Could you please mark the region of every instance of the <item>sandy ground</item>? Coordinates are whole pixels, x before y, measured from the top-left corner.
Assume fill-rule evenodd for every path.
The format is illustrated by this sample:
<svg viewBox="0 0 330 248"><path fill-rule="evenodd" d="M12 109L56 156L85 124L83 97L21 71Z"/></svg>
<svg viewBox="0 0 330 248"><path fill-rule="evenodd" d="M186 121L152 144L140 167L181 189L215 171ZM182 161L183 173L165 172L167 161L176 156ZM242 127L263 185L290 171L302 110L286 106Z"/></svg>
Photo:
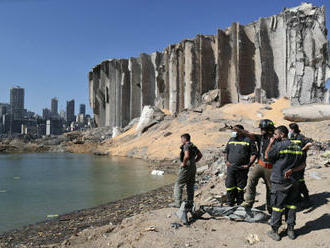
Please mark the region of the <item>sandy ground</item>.
<svg viewBox="0 0 330 248"><path fill-rule="evenodd" d="M298 237L295 241L289 240L285 235L285 225L282 226L282 241L276 242L267 237L266 233L269 229L269 224L236 222L221 218L216 219L206 215L189 226L183 226L176 229L171 227L171 223L180 222L174 214L176 210L168 208L156 210L125 219L119 226L110 224L100 228L92 228L85 230L68 240L66 244L72 247L153 247L163 248L174 247L294 247L330 247L330 238L329 234L330 226L330 193L329 189L330 181L330 169L324 166L325 160L320 158L321 151L313 150L309 152L308 165L306 172L306 179L313 203L312 208L298 211L296 230ZM227 105L222 108L207 105L203 107L203 113L189 112L183 112L174 120L165 120L138 138L133 129L119 136L115 139L105 143L104 148L114 155L139 157L158 160L166 160L177 159L180 134L187 132L191 133L195 144L200 147L203 152L211 154L222 148L230 136L230 130L219 129L226 123L232 124L241 123L251 131L258 132L258 120L265 118L272 119L278 125L288 125L287 121L283 120L282 109L289 107L289 102L285 99L279 99L266 110L264 105L258 104L239 104ZM225 195L224 177L211 175L211 178L196 191L196 205L211 203L215 196L221 196ZM324 121L315 123L301 123L302 132L307 136L319 141L330 141L329 121ZM261 180L257 190L259 192L255 206L263 210L265 199L265 187ZM315 174L321 177L316 180ZM208 156L207 161L213 160ZM199 165L204 165L203 160ZM170 135L163 135L170 132Z"/></svg>
<svg viewBox="0 0 330 248"><path fill-rule="evenodd" d="M174 214L176 210L167 208L153 211L126 219L120 225L116 226L109 225L98 229L87 229L69 240L70 247L149 247L157 246L158 248L179 247L293 247L330 247L330 238L329 234L330 226L330 194L329 190L330 180L330 169L328 168L306 170L306 178L311 194L311 198L313 202L313 207L298 212L297 219L296 231L298 235L297 239L293 241L284 236L280 242L274 241L267 237L266 233L269 229L268 224L254 223L236 222L224 219L207 218L210 216L204 215L205 219L200 219L188 226L183 226L177 229L171 228L171 223L176 222L180 222ZM265 187L261 182L258 186L258 193L256 207L263 207L265 199ZM321 175L322 179L318 180L314 179L309 176L311 172L315 172ZM223 181L220 180L215 186L220 192L223 185ZM247 240L250 236L254 237L251 245ZM209 185L205 185L203 189L208 189ZM284 231L285 225L280 229Z"/></svg>

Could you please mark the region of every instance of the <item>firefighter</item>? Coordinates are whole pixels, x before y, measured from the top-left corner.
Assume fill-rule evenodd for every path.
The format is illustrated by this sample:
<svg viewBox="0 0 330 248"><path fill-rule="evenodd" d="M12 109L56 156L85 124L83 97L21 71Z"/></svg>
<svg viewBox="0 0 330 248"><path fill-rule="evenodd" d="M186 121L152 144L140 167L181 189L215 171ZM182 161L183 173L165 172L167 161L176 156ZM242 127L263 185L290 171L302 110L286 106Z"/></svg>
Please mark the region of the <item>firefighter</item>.
<svg viewBox="0 0 330 248"><path fill-rule="evenodd" d="M306 163L307 156L307 152L312 145L313 145L313 141L312 140L307 138L303 135L302 135L300 130L298 124L294 123L290 123L292 124L289 124L289 134L288 136L291 141L292 142L300 146L304 154L304 162ZM303 200L304 206L308 208L311 204L310 198L309 196L309 192L305 182L304 175L305 170L300 171L299 186L299 200ZM303 195L303 198L301 198L301 195Z"/></svg>
<svg viewBox="0 0 330 248"><path fill-rule="evenodd" d="M226 179L225 184L227 191L227 204L230 206L239 205L243 202L244 198L244 189L247 185L248 173L249 169L254 162L256 158L257 152L255 142L250 139L242 134L242 132L237 132L232 132L232 136L226 146L225 151L226 155L227 175ZM244 130L244 127L241 125L236 125L234 129Z"/></svg>
<svg viewBox="0 0 330 248"><path fill-rule="evenodd" d="M274 240L279 241L281 238L277 231L281 225L282 219L282 214L285 214L285 218L288 226L287 229L287 234L290 239L295 239L294 227L296 219L296 210L297 198L299 191L298 185L299 173L305 166L303 152L300 147L300 146L293 143L288 139L288 129L284 126L280 126L275 129L274 137L271 138L268 146L265 152L265 158L273 163L273 167L271 177L272 186L271 193L272 214L270 222L271 230L266 234Z"/></svg>
<svg viewBox="0 0 330 248"><path fill-rule="evenodd" d="M270 214L272 210L270 204L270 199L271 183L270 178L272 170L272 164L265 159L265 151L267 147L272 136L273 136L275 127L273 121L268 119L264 119L260 121L259 126L261 133L260 135L247 132L247 131L236 129L235 130L242 133L244 135L257 142L258 152L258 159L257 163L250 171L248 177L248 181L246 189L245 198L245 202L241 205L244 207L252 208L255 201L256 192L256 188L260 178L264 180L266 187L266 208Z"/></svg>

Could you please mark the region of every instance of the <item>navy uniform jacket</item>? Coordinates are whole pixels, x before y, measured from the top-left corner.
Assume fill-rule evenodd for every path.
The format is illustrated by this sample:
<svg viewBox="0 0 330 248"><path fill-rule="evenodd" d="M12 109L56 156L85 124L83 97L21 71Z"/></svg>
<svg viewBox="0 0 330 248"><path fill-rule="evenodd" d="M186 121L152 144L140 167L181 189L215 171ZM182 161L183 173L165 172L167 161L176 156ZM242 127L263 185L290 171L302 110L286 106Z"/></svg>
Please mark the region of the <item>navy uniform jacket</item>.
<svg viewBox="0 0 330 248"><path fill-rule="evenodd" d="M300 134L297 134L290 138L290 141L295 144L299 145L301 148L305 147L306 144L312 142L312 140L308 138L307 139L304 135ZM305 159L307 156L307 151L303 151L304 153Z"/></svg>
<svg viewBox="0 0 330 248"><path fill-rule="evenodd" d="M312 139L307 138L303 135L301 134L297 134L290 138L290 141L295 144L300 146L301 148L305 147L306 144L312 142ZM303 151L303 156L304 162L306 162L307 156L307 151ZM303 170L298 173L300 178L303 178L304 176L304 171L306 170Z"/></svg>
<svg viewBox="0 0 330 248"><path fill-rule="evenodd" d="M253 142L249 137L244 137L240 138L236 137L237 138L231 138L227 144L225 149L225 153L227 153L228 161L232 164L230 165L234 168L242 169L241 166L244 165L248 165L250 162L250 157L253 155L257 155L257 151L254 140Z"/></svg>
<svg viewBox="0 0 330 248"><path fill-rule="evenodd" d="M273 164L271 179L271 182L281 184L292 183L299 179L299 173L297 172L293 173L287 180L284 176L284 173L288 170L300 166L304 161L303 157L303 152L300 147L300 146L293 143L288 139L281 141L274 144L268 154L268 160L272 162Z"/></svg>

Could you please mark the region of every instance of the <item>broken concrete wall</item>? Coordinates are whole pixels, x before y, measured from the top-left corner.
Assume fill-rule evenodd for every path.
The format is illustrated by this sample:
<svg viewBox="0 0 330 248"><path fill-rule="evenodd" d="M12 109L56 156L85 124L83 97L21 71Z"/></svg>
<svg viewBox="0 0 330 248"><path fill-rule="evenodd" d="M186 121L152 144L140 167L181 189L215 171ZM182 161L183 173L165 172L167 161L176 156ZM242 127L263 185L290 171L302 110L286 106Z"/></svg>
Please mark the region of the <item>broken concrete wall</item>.
<svg viewBox="0 0 330 248"><path fill-rule="evenodd" d="M138 58L108 60L93 68L89 75L90 103L98 126L122 127L128 124L130 120L140 116L143 107L147 105L155 106L161 109L168 109L173 115L185 109L191 109L199 105L202 101L202 95L210 90L219 89L219 105L253 100L264 103L273 98L288 97L293 104L327 103L329 99L329 94L324 84L330 75L329 66L329 44L327 38L327 30L325 24L325 8L317 7L305 3L295 8L285 9L282 13L266 18L262 18L245 26L235 22L225 30L218 30L217 35L198 35L192 39L187 39L177 44L170 45L161 52L155 52L150 55L142 53Z"/></svg>
<svg viewBox="0 0 330 248"><path fill-rule="evenodd" d="M142 109L142 102L141 75L141 64L139 60L139 58L130 58L129 61L129 66L128 68L130 72L130 113L131 119L133 119L139 117L141 113Z"/></svg>

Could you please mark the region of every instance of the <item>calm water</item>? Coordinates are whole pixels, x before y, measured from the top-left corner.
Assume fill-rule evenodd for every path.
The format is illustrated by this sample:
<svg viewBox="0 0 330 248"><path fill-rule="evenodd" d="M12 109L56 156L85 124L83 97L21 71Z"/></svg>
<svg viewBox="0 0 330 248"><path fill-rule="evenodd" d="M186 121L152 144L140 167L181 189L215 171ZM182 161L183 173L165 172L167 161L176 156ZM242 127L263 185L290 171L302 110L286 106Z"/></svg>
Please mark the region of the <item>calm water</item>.
<svg viewBox="0 0 330 248"><path fill-rule="evenodd" d="M119 158L111 158L77 154L21 154L17 155L0 155L0 232L1 232L39 221L45 220L47 215L66 213L75 210L92 207L96 206L100 204L117 200L140 193L151 190L174 181L174 177L169 175L161 176L154 176L150 175L150 171L144 161Z"/></svg>

